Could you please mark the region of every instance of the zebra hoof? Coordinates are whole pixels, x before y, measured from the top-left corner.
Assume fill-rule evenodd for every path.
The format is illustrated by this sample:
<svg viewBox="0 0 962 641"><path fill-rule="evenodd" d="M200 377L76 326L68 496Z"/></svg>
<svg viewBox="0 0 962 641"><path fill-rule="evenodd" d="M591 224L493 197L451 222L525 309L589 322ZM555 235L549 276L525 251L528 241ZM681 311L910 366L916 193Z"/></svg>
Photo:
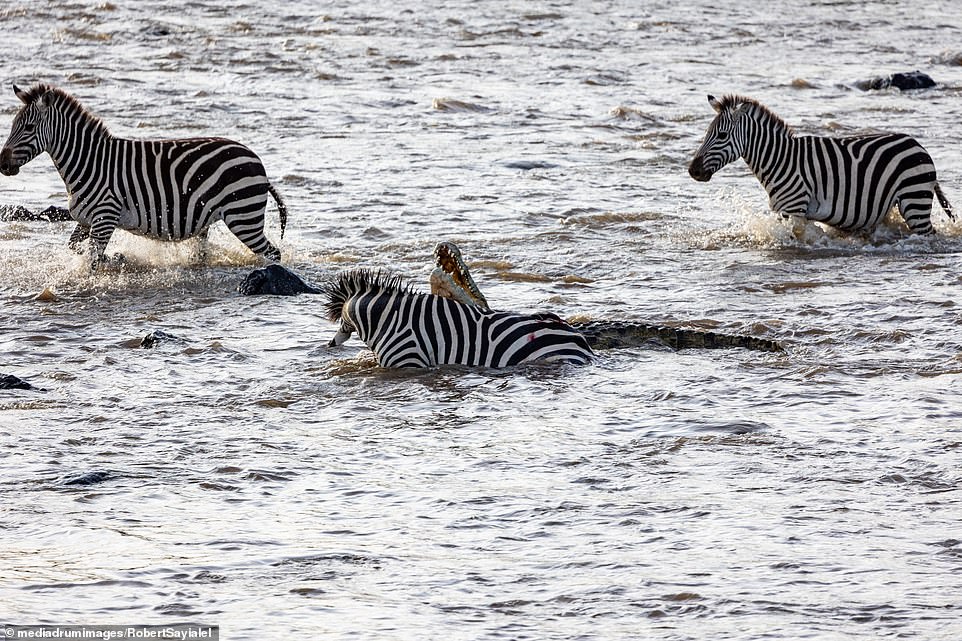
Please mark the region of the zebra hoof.
<svg viewBox="0 0 962 641"><path fill-rule="evenodd" d="M276 263L281 261L281 253L279 249L272 245L268 245L270 246L264 251L262 255L265 259L270 261Z"/></svg>
<svg viewBox="0 0 962 641"><path fill-rule="evenodd" d="M130 264L129 260L122 254L111 254L113 255L103 257L99 262L99 266L102 268L106 268L114 270L122 270L128 267Z"/></svg>

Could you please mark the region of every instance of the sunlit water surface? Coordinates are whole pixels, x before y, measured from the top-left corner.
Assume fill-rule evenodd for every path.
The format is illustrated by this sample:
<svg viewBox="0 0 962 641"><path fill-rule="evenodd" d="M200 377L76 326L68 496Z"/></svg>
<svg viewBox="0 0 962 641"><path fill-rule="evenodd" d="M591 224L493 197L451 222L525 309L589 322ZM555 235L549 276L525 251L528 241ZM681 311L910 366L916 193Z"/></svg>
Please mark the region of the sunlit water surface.
<svg viewBox="0 0 962 641"><path fill-rule="evenodd" d="M46 391L0 391L0 619L17 623L204 623L221 625L222 638L486 639L958 639L962 634L962 432L960 311L962 225L936 213L937 237L911 238L891 224L869 237L843 237L811 224L801 234L768 213L765 194L741 163L701 185L685 169L712 115L705 94L743 93L759 98L805 134L895 129L917 136L935 158L947 196L962 210L962 22L953 1L795 3L789 11L752 9L753 2L703 8L689 2L449 2L435 11L415 2L13 2L0 9L4 48L0 127L5 129L18 105L10 83L53 82L74 93L117 134L138 137L228 135L257 150L291 210L283 261L314 283L356 266L387 267L424 284L436 241L457 241L494 306L587 319L629 319L699 326L781 340L787 354L634 349L605 353L590 367L538 366L502 371L383 371L356 340L334 351L318 298L241 297L235 287L259 262L222 228L214 229L206 265L194 244L164 245L118 232L110 247L127 261L95 274L65 246L72 224L0 221L0 373L19 375ZM66 203L64 186L45 154L0 184L0 203L37 209ZM916 68L931 74L941 86L924 92L859 91L857 81ZM173 336L146 350L139 341L154 330ZM280 234L272 204L269 234Z"/></svg>

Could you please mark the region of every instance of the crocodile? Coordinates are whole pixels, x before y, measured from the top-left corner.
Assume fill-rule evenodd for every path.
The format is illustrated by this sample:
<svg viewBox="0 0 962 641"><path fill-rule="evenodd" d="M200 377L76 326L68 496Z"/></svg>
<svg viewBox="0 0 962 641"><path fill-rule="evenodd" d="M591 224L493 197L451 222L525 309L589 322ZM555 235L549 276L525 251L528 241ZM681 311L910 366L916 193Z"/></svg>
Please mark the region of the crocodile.
<svg viewBox="0 0 962 641"><path fill-rule="evenodd" d="M676 350L685 349L720 349L737 348L773 352L783 352L784 348L777 341L751 336L720 333L695 329L664 326L632 321L591 320L587 321L567 321L571 326L583 335L592 349L609 349L635 347L656 342ZM441 242L435 247L434 256L436 266L430 275L431 292L436 295L451 298L465 304L471 304L486 310L491 309L473 277L456 244L449 242Z"/></svg>
<svg viewBox="0 0 962 641"><path fill-rule="evenodd" d="M591 348L602 350L643 346L655 343L677 350L686 349L719 349L740 348L759 351L784 352L782 345L777 341L758 337L709 331L692 328L667 326L635 321L609 320L567 321L566 323L583 335ZM490 306L473 277L457 245L451 242L441 242L434 248L435 267L429 278L432 294L491 311ZM253 271L244 280L238 288L243 295L293 295L301 293L317 294L324 291L309 284L282 265L273 264ZM545 317L558 317L545 313Z"/></svg>

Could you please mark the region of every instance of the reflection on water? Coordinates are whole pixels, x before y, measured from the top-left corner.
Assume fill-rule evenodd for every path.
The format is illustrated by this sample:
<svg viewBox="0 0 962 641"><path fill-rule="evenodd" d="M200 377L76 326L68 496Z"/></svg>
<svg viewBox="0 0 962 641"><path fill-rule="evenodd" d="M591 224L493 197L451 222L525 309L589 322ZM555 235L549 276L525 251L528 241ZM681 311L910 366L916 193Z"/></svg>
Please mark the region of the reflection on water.
<svg viewBox="0 0 962 641"><path fill-rule="evenodd" d="M351 267L387 267L426 287L435 242L456 241L494 306L578 318L665 322L781 340L788 354L633 349L603 353L592 366L533 366L510 370L383 371L357 340L335 349L317 296L243 298L236 287L258 261L224 229L214 229L208 246L154 242L118 232L109 249L123 257L96 274L65 245L73 224L0 220L0 374L15 374L44 390L0 390L1 611L10 622L219 623L226 638L259 638L272 629L330 638L598 638L953 638L959 636L958 433L960 223L936 214L937 237L907 237L896 223L854 238L770 215L762 188L741 164L724 169L709 185L692 182L685 169L712 115L704 95L737 92L757 97L805 134L897 129L918 137L933 156L949 201L962 202L960 70L947 3L823 4L758 14L751 5L700 7L685 2L527 5L511 1L432 8L394 3L24 3L0 9L9 45L0 120L8 122L18 105L8 85L50 81L74 93L119 136L229 135L256 150L291 209L283 260L315 284ZM40 209L66 203L65 187L45 154L0 183L0 204ZM859 91L857 81L914 68L930 73L941 85L925 92ZM268 211L268 235L278 240L276 213Z"/></svg>

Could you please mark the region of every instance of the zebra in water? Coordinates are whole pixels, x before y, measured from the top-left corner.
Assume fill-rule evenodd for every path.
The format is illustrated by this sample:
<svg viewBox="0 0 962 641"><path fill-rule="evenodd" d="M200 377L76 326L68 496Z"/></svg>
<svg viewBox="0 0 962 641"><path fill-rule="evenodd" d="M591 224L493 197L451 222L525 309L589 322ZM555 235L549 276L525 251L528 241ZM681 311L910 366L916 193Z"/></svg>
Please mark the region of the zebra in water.
<svg viewBox="0 0 962 641"><path fill-rule="evenodd" d="M341 325L329 346L341 345L355 332L373 350L380 365L387 367L421 367L444 364L501 367L537 360L562 361L583 364L594 358L593 350L647 345L654 341L676 349L694 348L713 349L742 348L773 352L785 351L778 342L755 337L666 327L627 321L594 321L569 324L550 312L530 315L492 311L454 243L445 242L437 244L434 253L436 267L430 277L431 295L416 292L396 276L364 269L344 273L318 290L281 266L273 265L250 274L240 288L245 294L305 292L327 294L326 312L329 319Z"/></svg>
<svg viewBox="0 0 962 641"><path fill-rule="evenodd" d="M951 208L936 179L936 171L931 157L916 140L904 134L884 133L839 138L797 135L783 120L754 99L730 95L719 100L709 95L709 102L717 113L689 167L690 177L702 182L710 180L713 174L739 157L743 158L770 196L770 208L778 213L803 217L846 231L870 231L896 206L912 233L927 234L933 231L930 219L934 193L946 214L954 220Z"/></svg>
<svg viewBox="0 0 962 641"><path fill-rule="evenodd" d="M593 358L593 352L582 334L553 314L524 314L491 311L485 307L437 295L417 292L400 278L380 271L359 269L343 273L323 287L327 300L325 307L328 319L341 325L329 346L341 345L355 332L374 353L379 365L386 367L426 367L438 365L458 365L500 368L535 361L555 361L585 364Z"/></svg>
<svg viewBox="0 0 962 641"><path fill-rule="evenodd" d="M199 138L172 140L132 140L112 136L103 122L63 90L41 83L25 91L14 86L15 94L24 104L13 120L11 133L0 154L0 174L15 176L21 167L44 151L48 152L69 191L69 215L79 223L68 244L78 252L89 237L94 265L98 264L116 227L160 240L179 240L205 234L210 224L222 219L230 231L254 252L276 262L281 252L264 235L265 209L269 193L277 203L283 238L287 217L286 205L268 180L262 162L254 152L239 143L221 138Z"/></svg>

